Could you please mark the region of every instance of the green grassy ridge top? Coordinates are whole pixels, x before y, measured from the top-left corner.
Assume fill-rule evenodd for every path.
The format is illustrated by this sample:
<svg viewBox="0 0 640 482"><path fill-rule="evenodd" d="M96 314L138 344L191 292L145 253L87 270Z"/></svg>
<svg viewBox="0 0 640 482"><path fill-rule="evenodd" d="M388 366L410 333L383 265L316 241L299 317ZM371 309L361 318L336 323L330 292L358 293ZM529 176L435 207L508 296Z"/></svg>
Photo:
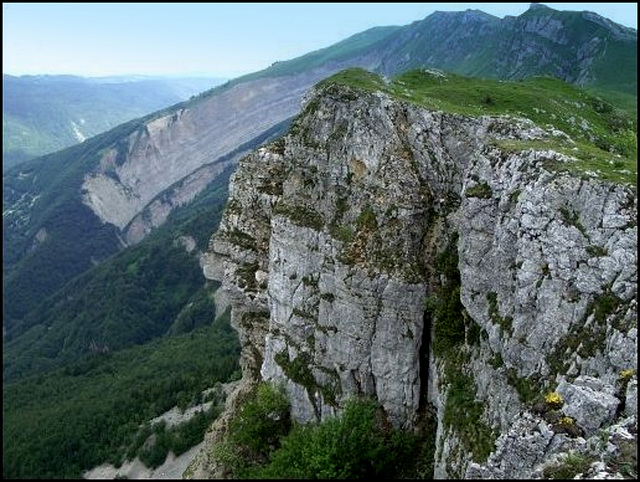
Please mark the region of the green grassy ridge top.
<svg viewBox="0 0 640 482"><path fill-rule="evenodd" d="M204 92L181 104L183 108L188 108L204 99L221 94L240 84L262 79L282 77L300 74L317 67L321 67L332 62L348 61L361 55L365 55L371 50L382 44L403 28L398 26L383 26L372 28L356 34L328 47L313 51L298 57L283 61L277 61L265 69L240 76Z"/></svg>
<svg viewBox="0 0 640 482"><path fill-rule="evenodd" d="M596 176L615 181L635 184L637 177L637 121L632 111L615 107L601 98L565 82L551 77L536 77L520 81L507 81L473 78L432 70L413 70L389 79L385 79L375 74L362 69L355 68L342 71L317 84L319 89L327 88L333 85L341 85L373 92L382 92L397 100L409 102L429 109L474 117L486 115L509 115L528 118L540 127L547 129L559 129L568 135L573 142L556 138L539 142L535 146L530 143L510 142L507 147L512 150L516 149L541 148L554 149L584 162L575 164L576 169L582 173L593 172Z"/></svg>

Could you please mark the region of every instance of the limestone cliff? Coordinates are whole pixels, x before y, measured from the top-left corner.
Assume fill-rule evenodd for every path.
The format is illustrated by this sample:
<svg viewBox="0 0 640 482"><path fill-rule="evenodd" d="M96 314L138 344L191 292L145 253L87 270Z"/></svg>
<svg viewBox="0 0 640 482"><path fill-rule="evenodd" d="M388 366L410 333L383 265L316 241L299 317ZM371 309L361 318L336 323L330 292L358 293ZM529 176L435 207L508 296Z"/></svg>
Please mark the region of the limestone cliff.
<svg viewBox="0 0 640 482"><path fill-rule="evenodd" d="M218 233L212 238L204 266L205 276L221 280L232 305L232 321L241 339L244 383L266 380L284 383L296 420L314 422L339 413L348 397L365 394L378 400L395 426L411 430L423 410L435 410L437 420L435 477L537 478L570 450L602 463L588 474L610 470L623 442L635 444L637 337L637 196L635 188L557 168L577 161L552 149L514 148L568 136L554 128L542 128L527 119L509 116L470 116L429 109L385 95L326 82L307 97L303 112L286 137L245 157L232 178L228 205ZM596 441L609 442L609 458L600 458ZM201 474L212 474L205 453L199 463Z"/></svg>

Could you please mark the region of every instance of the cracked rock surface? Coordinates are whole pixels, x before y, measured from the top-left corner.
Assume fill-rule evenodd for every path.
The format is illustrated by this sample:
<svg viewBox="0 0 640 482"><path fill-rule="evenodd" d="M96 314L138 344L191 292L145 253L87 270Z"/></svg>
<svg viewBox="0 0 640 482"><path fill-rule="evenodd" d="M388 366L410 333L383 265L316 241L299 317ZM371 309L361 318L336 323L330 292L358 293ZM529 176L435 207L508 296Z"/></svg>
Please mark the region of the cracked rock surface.
<svg viewBox="0 0 640 482"><path fill-rule="evenodd" d="M245 379L284 383L295 419L304 422L318 421L339 413L348 397L365 394L376 398L396 427L412 428L424 403L434 406L438 419L436 476L533 478L554 455L579 448L626 415L625 427L634 426L637 410L630 407L637 396L635 374L623 393L614 389L622 370L637 367L637 195L631 187L549 170L549 164L573 161L551 150L502 150L499 140L547 139L555 135L524 119L505 116L473 118L429 110L376 93L364 93L341 85L318 87L286 137L245 157L232 177L227 210L204 261L204 273L221 280L233 308L232 321L243 343L242 364ZM456 431L441 423L449 391L442 364L425 348L437 343L424 308L438 281L437 258L450 239L456 239L459 297L466 315L481 335L476 344L465 348L466 359L459 369L471 376L475 398L484 408L483 420L497 437L489 459L481 462L455 448ZM522 384L555 388L566 399L564 416L572 418L586 438L561 433L521 398Z"/></svg>

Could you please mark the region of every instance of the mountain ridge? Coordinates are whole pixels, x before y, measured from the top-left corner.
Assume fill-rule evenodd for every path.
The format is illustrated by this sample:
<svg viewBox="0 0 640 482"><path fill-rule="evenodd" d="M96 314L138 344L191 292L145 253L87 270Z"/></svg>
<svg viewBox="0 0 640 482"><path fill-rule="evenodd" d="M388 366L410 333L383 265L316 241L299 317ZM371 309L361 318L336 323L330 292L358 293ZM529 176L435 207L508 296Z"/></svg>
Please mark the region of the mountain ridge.
<svg viewBox="0 0 640 482"><path fill-rule="evenodd" d="M329 48L274 65L263 71L236 79L180 104L119 127L98 138L87 140L83 146L31 162L3 176L4 276L6 281L5 299L28 299L51 294L78 273L77 267L87 268L125 246L137 242L162 223L171 210L191 199L221 172L254 147L269 129L274 129L298 113L305 91L315 83L346 67L359 66L374 71L390 72L410 65L412 50L434 55L423 37L410 45L405 40L439 18L446 18L465 27L462 41L451 31L434 32L434 38L449 40L441 46L447 49L456 43L462 59L463 47L481 43L470 37L472 31L467 24L507 24L528 25L528 17L541 17L535 9L520 16L501 20L472 11L434 14L404 27L380 27L355 35ZM101 231L111 231L107 238L86 239L88 244L71 251L68 257L55 260L53 246L72 246L77 237L64 229L54 220L69 218L68 213L77 212L78 202L96 216L91 222ZM569 19L583 27L582 14L549 10L554 28L562 27L562 19ZM38 277L37 266L46 266L59 277L55 282ZM5 303L5 320L21 319L26 313L9 313L16 308ZM473 67L479 73L484 62L475 60L476 67L460 65L461 71ZM62 192L47 191L47 183L57 184ZM203 177L195 173L204 166L212 166ZM166 191L177 183L186 186L185 190ZM488 38L495 40L494 29L485 28ZM82 214L73 221L79 225L86 223ZM535 33L542 30L534 21L531 27ZM50 160L58 164L41 171ZM32 303L20 303L27 312ZM39 172L47 172L46 179L38 178ZM638 50L635 43L629 51ZM405 62L402 52L409 54Z"/></svg>
<svg viewBox="0 0 640 482"><path fill-rule="evenodd" d="M15 164L56 151L87 139L127 121L170 106L223 82L225 79L140 77L104 77L100 78L69 75L30 75L18 76L3 74L3 171Z"/></svg>

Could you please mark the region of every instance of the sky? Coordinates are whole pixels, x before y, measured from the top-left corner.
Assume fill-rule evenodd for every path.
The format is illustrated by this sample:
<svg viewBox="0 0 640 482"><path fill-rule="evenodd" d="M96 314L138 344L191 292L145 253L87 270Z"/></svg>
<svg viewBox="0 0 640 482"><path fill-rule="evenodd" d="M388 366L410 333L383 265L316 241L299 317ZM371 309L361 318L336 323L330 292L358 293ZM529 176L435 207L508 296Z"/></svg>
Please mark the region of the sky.
<svg viewBox="0 0 640 482"><path fill-rule="evenodd" d="M529 8L529 3L10 3L3 3L3 73L12 75L69 74L88 76L130 75L201 75L231 78L264 69L276 61L288 60L335 43L374 26L405 25L422 19L435 11L478 9L502 18L506 15L518 16ZM590 10L626 26L637 28L637 3L542 3L557 10Z"/></svg>

